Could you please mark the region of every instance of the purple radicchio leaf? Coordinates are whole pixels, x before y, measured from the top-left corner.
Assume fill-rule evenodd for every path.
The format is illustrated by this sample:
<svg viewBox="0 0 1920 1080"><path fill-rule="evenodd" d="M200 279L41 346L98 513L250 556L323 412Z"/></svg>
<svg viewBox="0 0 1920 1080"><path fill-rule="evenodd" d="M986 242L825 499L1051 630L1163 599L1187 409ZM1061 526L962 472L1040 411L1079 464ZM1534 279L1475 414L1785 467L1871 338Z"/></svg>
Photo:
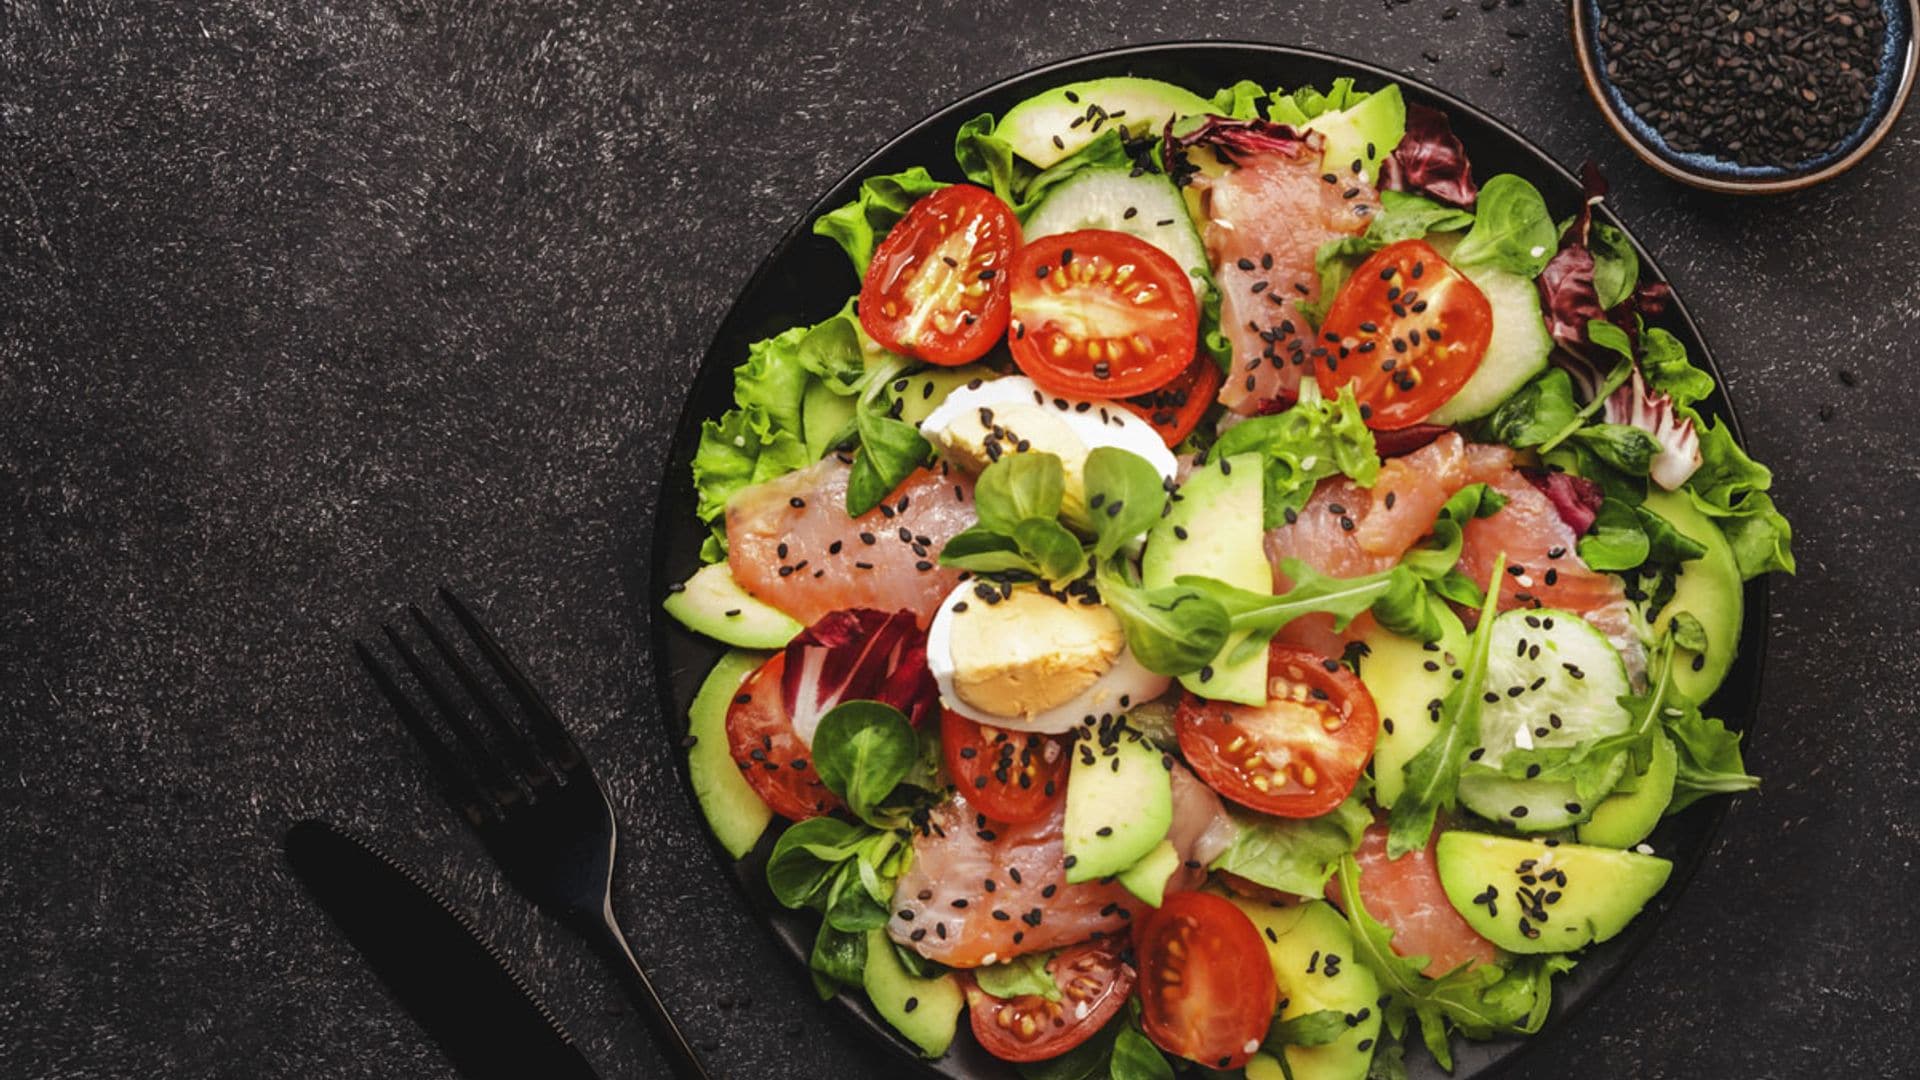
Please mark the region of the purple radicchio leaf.
<svg viewBox="0 0 1920 1080"><path fill-rule="evenodd" d="M1584 535L1596 519L1604 498L1601 487L1594 481L1561 471L1541 469L1521 469L1522 473L1531 484L1545 495L1561 518L1577 536Z"/></svg>
<svg viewBox="0 0 1920 1080"><path fill-rule="evenodd" d="M1650 477L1667 491L1677 490L1702 465L1702 456L1693 418L1680 416L1671 395L1651 393L1637 368L1627 381L1606 400L1604 408L1606 423L1634 426L1650 434L1661 447L1651 462Z"/></svg>
<svg viewBox="0 0 1920 1080"><path fill-rule="evenodd" d="M1464 146L1454 134L1444 113L1422 105L1408 104L1405 135L1383 166L1381 188L1423 194L1442 202L1464 208L1476 203L1478 192Z"/></svg>

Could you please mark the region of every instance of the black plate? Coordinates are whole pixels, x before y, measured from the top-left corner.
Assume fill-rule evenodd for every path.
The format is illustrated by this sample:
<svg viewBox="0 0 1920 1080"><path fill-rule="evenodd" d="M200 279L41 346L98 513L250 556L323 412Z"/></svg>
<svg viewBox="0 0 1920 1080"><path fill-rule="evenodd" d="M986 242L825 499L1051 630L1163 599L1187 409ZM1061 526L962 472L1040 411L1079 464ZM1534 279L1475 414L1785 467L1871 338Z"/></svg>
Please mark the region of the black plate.
<svg viewBox="0 0 1920 1080"><path fill-rule="evenodd" d="M731 406L732 372L754 341L831 316L860 285L840 248L808 231L816 216L852 199L861 178L922 165L942 179L963 180L952 160L956 127L981 112L1002 113L1018 101L1061 83L1123 74L1153 77L1190 87L1203 95L1243 78L1268 86L1324 85L1336 77L1353 76L1364 89L1398 81L1409 100L1446 110L1480 177L1513 171L1537 184L1558 217L1571 214L1580 202L1580 185L1573 174L1504 124L1448 95L1377 67L1320 52L1261 44L1211 42L1132 47L1062 61L994 85L941 110L889 141L822 196L762 263L718 329L680 419L657 511L648 602L657 614L670 586L696 570L705 528L697 521L689 466L702 420L718 416ZM1724 814L1725 799L1708 799L1663 822L1648 841L1676 866L1665 889L1623 935L1590 951L1575 971L1559 981L1547 1030L1532 1038L1473 1043L1456 1039L1454 1080L1494 1075L1529 1047L1551 1055L1555 1031L1571 1013L1597 994L1654 935L1666 912L1699 866ZM673 618L654 615L655 671L666 731L679 737L690 701L723 647L685 630ZM855 994L838 1000L911 1075L962 1078L1012 1078L1013 1069L983 1053L963 1027L947 1057L928 1064ZM1735 730L1746 730L1757 705L1767 619L1767 584L1761 578L1747 585L1743 647L1712 707ZM732 874L804 971L817 923L814 914L781 909L766 887L762 872L772 830L756 852L736 865L714 844L719 867ZM1684 301L1677 297L1660 322L1725 386ZM1739 432L1730 401L1718 391L1701 406ZM1438 1078L1446 1075L1419 1050L1409 1054L1412 1076ZM1635 240L1645 275L1665 281L1658 267Z"/></svg>

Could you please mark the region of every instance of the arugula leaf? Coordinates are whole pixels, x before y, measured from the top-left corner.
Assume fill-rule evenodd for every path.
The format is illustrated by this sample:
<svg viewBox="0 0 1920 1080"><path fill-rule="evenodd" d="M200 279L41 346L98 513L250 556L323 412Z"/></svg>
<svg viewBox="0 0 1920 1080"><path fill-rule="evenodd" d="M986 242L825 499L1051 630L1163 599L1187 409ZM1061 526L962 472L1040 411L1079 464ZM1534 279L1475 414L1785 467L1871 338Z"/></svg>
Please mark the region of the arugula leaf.
<svg viewBox="0 0 1920 1080"><path fill-rule="evenodd" d="M981 990L995 997L1007 999L1036 994L1056 1003L1062 999L1060 988L1046 966L1053 956L1053 951L1027 954L999 963L975 968L972 973L975 981Z"/></svg>
<svg viewBox="0 0 1920 1080"><path fill-rule="evenodd" d="M1436 641L1444 631L1440 610L1447 600L1477 608L1485 599L1475 582L1454 568L1462 551L1464 525L1467 520L1489 516L1506 505L1506 496L1482 483L1462 488L1445 502L1427 538L1405 554L1385 593L1373 605L1372 612L1381 625L1394 632L1423 641Z"/></svg>
<svg viewBox="0 0 1920 1080"><path fill-rule="evenodd" d="M1571 379L1564 369L1551 366L1547 371L1525 385L1497 407L1484 423L1488 440L1519 448L1538 446L1554 438L1575 422L1578 407L1574 401Z"/></svg>
<svg viewBox="0 0 1920 1080"><path fill-rule="evenodd" d="M1104 603L1117 615L1126 634L1129 649L1141 664L1157 674L1176 676L1198 671L1214 659L1229 635L1229 618L1219 603L1185 581L1153 589L1142 588L1116 558L1096 563L1095 584Z"/></svg>
<svg viewBox="0 0 1920 1080"><path fill-rule="evenodd" d="M1162 1053L1138 1028L1128 1024L1117 1033L1109 1068L1112 1080L1173 1080L1174 1072Z"/></svg>
<svg viewBox="0 0 1920 1080"><path fill-rule="evenodd" d="M865 931L852 932L841 930L823 920L808 961L817 993L823 1000L831 998L842 989L859 989L863 987L867 948L867 935Z"/></svg>
<svg viewBox="0 0 1920 1080"><path fill-rule="evenodd" d="M1095 531L1094 557L1101 559L1111 557L1129 542L1144 533L1159 520L1170 498L1160 473L1142 457L1116 447L1100 447L1089 453L1084 470L1084 488Z"/></svg>
<svg viewBox="0 0 1920 1080"><path fill-rule="evenodd" d="M1345 1014L1338 1010L1325 1009L1302 1014L1286 1020L1276 1015L1270 1023L1262 1049L1284 1061L1284 1049L1288 1046L1312 1047L1333 1043L1350 1029Z"/></svg>
<svg viewBox="0 0 1920 1080"><path fill-rule="evenodd" d="M1288 510L1298 513L1321 478L1344 473L1362 486L1370 486L1377 478L1380 464L1371 430L1366 427L1351 388L1344 388L1337 399L1320 398L1303 384L1303 396L1294 406L1282 412L1242 421L1223 434L1207 455L1211 461L1250 451L1264 455L1264 526L1271 529L1285 522Z"/></svg>
<svg viewBox="0 0 1920 1080"><path fill-rule="evenodd" d="M1376 1046L1365 1080L1409 1080L1405 1062L1405 1046L1403 1041L1397 1038L1388 1039L1383 1038Z"/></svg>
<svg viewBox="0 0 1920 1080"><path fill-rule="evenodd" d="M1506 506L1508 499L1504 494L1484 483L1475 483L1462 488L1447 499L1438 514L1427 539L1408 551L1403 557L1402 564L1424 579L1437 580L1454 568L1462 551L1465 523L1470 520L1489 517Z"/></svg>
<svg viewBox="0 0 1920 1080"><path fill-rule="evenodd" d="M1542 196L1532 184L1515 174L1498 174L1480 186L1473 227L1454 250L1452 260L1461 267L1484 263L1530 279L1538 276L1558 249L1558 232Z"/></svg>
<svg viewBox="0 0 1920 1080"><path fill-rule="evenodd" d="M916 166L899 173L871 177L863 181L853 201L823 215L814 222L813 232L833 240L843 248L853 262L857 276L864 277L875 248L883 237L921 197L950 185L933 179L924 167Z"/></svg>
<svg viewBox="0 0 1920 1080"><path fill-rule="evenodd" d="M1234 807L1227 812L1236 829L1231 843L1209 865L1209 869L1229 872L1270 888L1300 896L1320 896L1342 857L1356 850L1372 818L1364 790L1358 789L1325 816L1300 819L1277 818Z"/></svg>
<svg viewBox="0 0 1920 1080"><path fill-rule="evenodd" d="M1265 649L1272 636L1293 620L1307 614L1325 612L1335 616L1335 630L1340 630L1389 591L1396 575L1408 572L1401 567L1348 579L1328 577L1299 559L1282 559L1279 570L1295 583L1286 593L1275 595L1242 589L1214 579L1196 575L1181 575L1175 585L1193 590L1227 614L1230 631L1249 633L1228 659L1235 664Z"/></svg>
<svg viewBox="0 0 1920 1080"><path fill-rule="evenodd" d="M855 700L840 704L822 716L813 738L812 749L814 766L825 786L844 799L855 815L870 824L880 825L878 807L906 777L919 758L920 740L914 728L899 710L880 702Z"/></svg>
<svg viewBox="0 0 1920 1080"><path fill-rule="evenodd" d="M1673 799L1665 812L1671 816L1709 795L1753 790L1760 785L1760 779L1746 773L1739 746L1741 735L1728 730L1720 720L1703 716L1692 703L1683 703L1677 714L1669 713L1665 718L1667 734L1673 739L1677 753L1677 772Z"/></svg>
<svg viewBox="0 0 1920 1080"><path fill-rule="evenodd" d="M1454 805L1461 766L1471 748L1479 744L1482 694L1487 676L1492 627L1497 611L1499 588L1489 587L1462 668L1465 676L1454 683L1442 703L1438 730L1429 744L1403 766L1407 784L1389 814L1388 855L1392 859L1426 846L1439 810ZM1488 581L1499 582L1506 563L1504 551L1495 561Z"/></svg>

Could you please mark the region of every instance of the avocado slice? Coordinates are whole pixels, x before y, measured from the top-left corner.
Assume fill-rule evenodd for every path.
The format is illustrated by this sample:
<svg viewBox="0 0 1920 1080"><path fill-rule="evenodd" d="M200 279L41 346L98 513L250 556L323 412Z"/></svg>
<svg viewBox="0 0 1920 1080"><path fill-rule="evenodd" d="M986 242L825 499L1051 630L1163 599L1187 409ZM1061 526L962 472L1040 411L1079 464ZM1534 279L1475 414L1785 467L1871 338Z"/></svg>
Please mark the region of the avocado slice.
<svg viewBox="0 0 1920 1080"><path fill-rule="evenodd" d="M1171 585L1181 575L1201 575L1256 592L1271 593L1274 574L1265 554L1263 523L1264 477L1259 453L1234 455L1194 470L1179 490L1169 512L1150 531L1141 563L1142 582L1148 589ZM1180 677L1183 687L1209 698L1260 706L1267 702L1267 653L1263 650L1236 664L1219 659L1208 669ZM1245 632L1229 636L1219 657L1229 657L1245 639Z"/></svg>
<svg viewBox="0 0 1920 1080"><path fill-rule="evenodd" d="M1085 728L1072 748L1063 829L1063 850L1069 863L1065 876L1068 883L1079 883L1117 874L1138 862L1167 837L1172 818L1171 777L1162 751L1120 721L1110 721L1093 730Z"/></svg>
<svg viewBox="0 0 1920 1080"><path fill-rule="evenodd" d="M1691 612L1706 632L1709 647L1702 653L1675 649L1673 680L1676 689L1693 703L1705 703L1722 683L1736 653L1743 619L1744 587L1736 561L1719 527L1693 505L1685 493L1655 491L1645 500L1644 507L1666 519L1680 532L1706 548L1704 555L1681 565L1673 597L1649 623L1655 630L1663 628L1676 613Z"/></svg>
<svg viewBox="0 0 1920 1080"><path fill-rule="evenodd" d="M664 609L690 629L736 647L754 649L781 648L804 628L801 623L777 609L755 598L736 582L726 561L705 565L665 600Z"/></svg>
<svg viewBox="0 0 1920 1080"><path fill-rule="evenodd" d="M999 377L999 373L983 365L972 364L951 368L931 368L895 379L889 391L899 404L899 419L916 427L940 405L952 391L976 380L987 382Z"/></svg>
<svg viewBox="0 0 1920 1080"><path fill-rule="evenodd" d="M1322 166L1325 171L1344 176L1351 175L1352 166L1357 160L1369 184L1376 183L1382 163L1400 142L1405 134L1406 110L1399 85L1389 84L1346 109L1322 114L1307 122L1306 129L1322 133L1324 141Z"/></svg>
<svg viewBox="0 0 1920 1080"><path fill-rule="evenodd" d="M1163 902L1166 886L1172 875L1179 869L1181 862L1178 852L1170 839L1162 839L1160 843L1138 861L1117 875L1118 882L1140 900L1156 908Z"/></svg>
<svg viewBox="0 0 1920 1080"><path fill-rule="evenodd" d="M1522 839L1451 830L1438 837L1435 856L1436 868L1450 902L1478 933L1509 952L1528 954L1564 952L1607 940L1619 933L1667 881L1673 865L1665 859L1631 852L1545 840Z"/></svg>
<svg viewBox="0 0 1920 1080"><path fill-rule="evenodd" d="M1077 151L1102 132L1118 123L1130 138L1161 131L1170 118L1212 112L1211 103L1184 88L1158 80L1122 76L1078 82L1054 88L1014 105L999 121L994 134L1006 140L1016 154L1042 170Z"/></svg>
<svg viewBox="0 0 1920 1080"><path fill-rule="evenodd" d="M1468 636L1459 618L1448 608L1437 610L1443 630L1440 640L1426 644L1375 625L1362 639L1367 651L1359 661L1358 674L1372 696L1382 722L1373 757L1374 795L1381 808L1391 808L1405 786L1404 766L1430 742L1438 730L1437 703L1451 691L1454 673L1467 653Z"/></svg>
<svg viewBox="0 0 1920 1080"><path fill-rule="evenodd" d="M1267 902L1230 897L1260 931L1265 940L1279 993L1279 1017L1286 1019L1323 1010L1335 1010L1351 1018L1349 1029L1334 1041L1316 1047L1292 1046L1285 1049L1292 1080L1365 1080L1382 1024L1378 1001L1381 992L1374 974L1356 958L1356 949L1348 922L1331 904L1318 900L1276 908ZM1263 1051L1254 1055L1246 1067L1247 1080L1281 1080L1284 1074L1277 1059Z"/></svg>
<svg viewBox="0 0 1920 1080"><path fill-rule="evenodd" d="M723 655L704 681L689 709L689 771L696 798L713 832L729 855L738 860L751 851L771 820L772 812L744 779L732 757L725 728L726 717L733 698L749 675L768 659L768 654L734 650Z"/></svg>
<svg viewBox="0 0 1920 1080"><path fill-rule="evenodd" d="M1673 742L1663 733L1655 737L1652 757L1647 771L1623 781L1616 792L1601 802L1590 819L1577 827L1577 837L1580 843L1605 847L1628 848L1644 840L1657 824L1671 801L1677 773L1677 754Z"/></svg>
<svg viewBox="0 0 1920 1080"><path fill-rule="evenodd" d="M945 1053L955 1034L964 998L956 977L949 973L927 979L913 976L901 962L884 930L877 929L868 931L863 983L874 1009L928 1058L936 1058Z"/></svg>

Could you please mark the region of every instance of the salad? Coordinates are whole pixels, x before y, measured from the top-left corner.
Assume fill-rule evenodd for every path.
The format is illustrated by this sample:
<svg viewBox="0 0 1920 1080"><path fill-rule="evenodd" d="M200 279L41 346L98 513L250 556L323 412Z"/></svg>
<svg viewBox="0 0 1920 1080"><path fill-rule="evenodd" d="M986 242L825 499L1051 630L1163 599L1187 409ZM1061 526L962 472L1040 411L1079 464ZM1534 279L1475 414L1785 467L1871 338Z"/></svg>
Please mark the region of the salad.
<svg viewBox="0 0 1920 1080"><path fill-rule="evenodd" d="M739 859L783 818L765 868L773 896L821 915L809 966L822 996L855 991L928 1058L945 1054L963 1022L980 1045L1030 1077L1395 1077L1422 1051L1452 1069L1452 1041L1538 1031L1558 976L1625 927L1666 882L1672 867L1645 842L1660 820L1709 795L1752 789L1736 735L1705 711L1737 652L1745 581L1792 565L1789 527L1766 493L1772 477L1697 407L1715 385L1659 323L1667 289L1642 282L1635 248L1594 214L1605 186L1589 168L1586 198L1561 216L1519 175L1477 177L1445 114L1404 100L1398 86L1271 90L1245 81L1208 97L1148 78L1110 78L1061 86L957 130L954 165L872 177L813 228L846 250L858 289L837 312L754 345L735 373L735 409L705 424L693 465L707 562L665 604L684 625L729 645L692 704L688 750L695 789L719 842Z"/></svg>

